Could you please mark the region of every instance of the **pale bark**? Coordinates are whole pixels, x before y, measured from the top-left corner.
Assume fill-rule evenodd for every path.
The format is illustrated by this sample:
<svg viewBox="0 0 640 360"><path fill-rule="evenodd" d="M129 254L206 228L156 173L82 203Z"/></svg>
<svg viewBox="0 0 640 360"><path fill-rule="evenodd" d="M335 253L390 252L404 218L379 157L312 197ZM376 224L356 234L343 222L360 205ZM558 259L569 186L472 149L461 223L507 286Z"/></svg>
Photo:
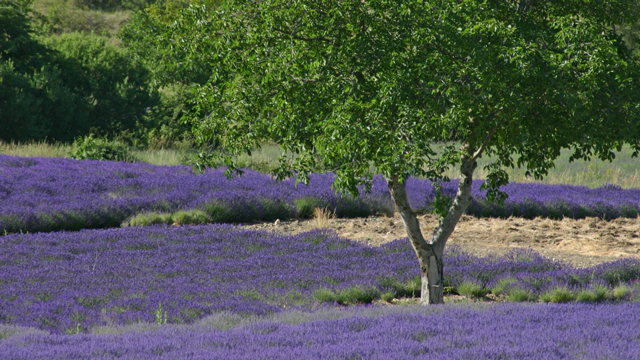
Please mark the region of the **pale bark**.
<svg viewBox="0 0 640 360"><path fill-rule="evenodd" d="M435 229L430 244L425 240L421 231L415 212L411 209L405 188L405 184L400 182L397 176L387 180L390 193L395 204L403 220L408 235L414 250L418 258L421 271L421 297L420 304L444 304L443 270L442 261L443 253L446 242L454 230L461 216L472 201L471 194L472 176L477 165L475 156L465 155L462 160L461 169L461 175L457 193L447 215L441 222L439 226Z"/></svg>
<svg viewBox="0 0 640 360"><path fill-rule="evenodd" d="M410 207L404 184L399 181L397 177L388 180L389 191L402 218L408 235L418 259L421 272L421 299L420 304L424 305L429 304L439 304L443 303L442 271L442 252L437 253L433 245L426 242L420 229L418 220L415 213Z"/></svg>

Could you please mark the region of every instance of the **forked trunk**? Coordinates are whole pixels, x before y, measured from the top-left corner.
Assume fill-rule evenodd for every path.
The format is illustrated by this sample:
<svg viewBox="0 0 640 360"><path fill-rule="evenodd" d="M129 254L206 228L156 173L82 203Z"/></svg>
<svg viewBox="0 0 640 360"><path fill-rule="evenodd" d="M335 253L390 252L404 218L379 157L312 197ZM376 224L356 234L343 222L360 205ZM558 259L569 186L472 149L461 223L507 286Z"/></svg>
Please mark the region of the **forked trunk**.
<svg viewBox="0 0 640 360"><path fill-rule="evenodd" d="M471 189L473 172L477 165L475 159L468 157L464 157L461 166L461 175L457 193L446 217L443 218L439 226L435 229L430 244L425 240L421 231L415 212L411 209L405 188L405 184L400 182L396 176L387 180L389 190L397 209L400 213L413 248L418 258L421 271L421 305L432 304L440 304L444 303L443 253L445 244L465 210L471 203Z"/></svg>

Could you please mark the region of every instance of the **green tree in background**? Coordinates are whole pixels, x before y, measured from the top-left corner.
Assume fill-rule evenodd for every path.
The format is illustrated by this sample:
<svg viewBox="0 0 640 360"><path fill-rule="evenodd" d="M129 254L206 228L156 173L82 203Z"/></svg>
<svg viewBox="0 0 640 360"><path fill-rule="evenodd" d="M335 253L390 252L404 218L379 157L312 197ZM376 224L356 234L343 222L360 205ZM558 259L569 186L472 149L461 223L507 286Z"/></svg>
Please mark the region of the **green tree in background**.
<svg viewBox="0 0 640 360"><path fill-rule="evenodd" d="M89 109L82 96L74 92L68 87L61 71L55 65L55 53L37 41L33 36L28 11L31 3L2 0L0 4L0 129L0 139L7 141L19 141L51 139L72 140L74 135L84 128L88 131ZM52 136L52 131L56 131L56 136Z"/></svg>
<svg viewBox="0 0 640 360"><path fill-rule="evenodd" d="M197 35L190 33L191 27L182 25L188 24L202 17L208 17L207 11L197 11L202 8L211 10L218 6L219 0L174 1L170 0L152 4L143 11L136 13L119 34L124 47L149 69L154 86L159 87L162 98L162 104L156 108L153 114L153 124L148 134L148 146L153 147L182 146L192 144L190 126L181 120L189 110L194 94L189 87L194 84L204 85L211 78L213 67L210 63L213 49L209 47L207 40L193 42L193 36L209 37L209 33ZM202 4L202 7L191 8L190 4Z"/></svg>
<svg viewBox="0 0 640 360"><path fill-rule="evenodd" d="M387 179L389 190L402 217L422 272L422 304L443 302L442 256L445 244L471 200L471 185L478 158L493 155L485 185L489 201L505 199L498 187L508 182L507 167L524 166L536 179L544 176L564 147L573 150L573 159L595 156L610 160L625 142L640 152L639 64L612 28L613 24L637 23L640 9L635 1L521 0L331 0L267 0L259 2L237 0L223 3L215 12L195 6L183 10L170 27L153 27L149 35L167 42L157 61L170 71L175 61L195 67L205 55L211 76L206 83L192 82L194 110L191 114L195 133L200 141L219 140L230 174L235 168L233 157L271 140L299 157L282 157L276 175L281 179L296 174L302 181L318 162L336 172L335 188L357 193L360 185L370 185L372 166ZM442 219L428 241L424 238L403 186L408 176L417 175L439 180L450 166L460 166L459 190L452 202L435 204ZM454 131L461 144L436 155L433 143L451 138ZM203 153L200 166L218 162Z"/></svg>
<svg viewBox="0 0 640 360"><path fill-rule="evenodd" d="M76 92L82 94L91 105L90 112L91 126L100 134L115 134L141 126L146 122L145 115L148 110L157 104L159 100L157 92L151 89L149 82L149 74L146 68L139 62L133 59L127 51L107 44L106 38L91 34L87 35L76 33L47 37L41 42L58 53L58 63Z"/></svg>
<svg viewBox="0 0 640 360"><path fill-rule="evenodd" d="M6 141L46 140L68 142L78 136L94 132L98 134L112 134L136 128L146 122L146 110L158 104L158 95L149 85L148 74L143 65L135 61L123 50L107 44L103 38L95 35L68 34L41 38L35 36L31 27L30 18L27 14L30 4L7 0L0 0L0 126L3 130L0 134L0 139Z"/></svg>
<svg viewBox="0 0 640 360"><path fill-rule="evenodd" d="M20 72L24 72L34 68L40 68L48 62L50 53L46 47L38 43L33 37L33 32L31 28L31 20L28 13L32 4L28 1L14 1L2 0L0 3L0 32L0 56L4 59L14 59L14 68Z"/></svg>
<svg viewBox="0 0 640 360"><path fill-rule="evenodd" d="M212 34L204 33L191 33L192 28L189 24L209 17L207 10L217 6L215 1L208 5L190 7L189 3L181 1L167 1L149 6L145 11L135 13L127 25L121 30L120 37L124 44L140 61L144 62L151 71L156 85L165 86L172 84L204 84L208 81L212 74L213 67L210 63L213 50L210 46L211 42L206 39ZM196 37L202 37L199 41Z"/></svg>

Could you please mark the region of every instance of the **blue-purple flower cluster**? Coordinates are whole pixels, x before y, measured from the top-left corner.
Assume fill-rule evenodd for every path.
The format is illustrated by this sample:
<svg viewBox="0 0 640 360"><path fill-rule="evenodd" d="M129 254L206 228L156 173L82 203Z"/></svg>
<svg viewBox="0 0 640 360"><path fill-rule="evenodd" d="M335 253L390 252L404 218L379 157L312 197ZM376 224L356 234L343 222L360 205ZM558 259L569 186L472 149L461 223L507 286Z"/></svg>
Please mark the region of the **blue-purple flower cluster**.
<svg viewBox="0 0 640 360"><path fill-rule="evenodd" d="M338 216L365 216L379 212L389 212L391 208L389 197L383 182L378 181L374 191L356 199L349 195L342 196L330 188L334 177L330 174L311 175L312 186L295 185L295 179L277 182L267 175L247 170L241 178L234 178L228 181L221 170L211 170L196 176L187 166L160 166L114 162L52 158L23 158L0 155L0 234L20 232L34 232L116 227L133 214L151 212L170 212L179 210L203 208L209 212L214 222L247 222L253 220L272 220L299 216L300 211L312 211L314 206L336 209Z"/></svg>
<svg viewBox="0 0 640 360"><path fill-rule="evenodd" d="M593 189L584 186L562 185L550 185L530 183L509 183L499 189L509 196L503 205L487 202L486 197L486 191L480 191L482 181L474 181L473 188L474 203L466 210L468 214L480 217L506 217L513 216L526 218L545 217L554 219L596 217L607 219L612 219L622 217L636 218L640 213L640 189L624 189L614 185L609 185ZM457 179L449 185L449 194L453 195L457 186Z"/></svg>
<svg viewBox="0 0 640 360"><path fill-rule="evenodd" d="M228 181L221 170L210 170L196 177L187 166L165 166L50 158L23 158L0 155L0 233L33 232L116 227L133 215L152 212L161 213L182 210L203 209L212 222L246 222L254 220L272 220L311 215L314 206L335 209L338 217L350 217L393 212L393 206L384 179L379 176L374 178L372 191L357 198L331 190L334 177L331 173L311 175L310 185L295 185L295 179L277 182L267 175L247 170L243 176ZM611 186L594 189L576 186L509 183L501 189L510 196L504 205L489 203L480 189L483 181L475 181L473 185L474 202L467 211L471 215L508 217L512 215L528 218L539 216L555 218L567 217L578 218L589 216L610 218L635 217L640 213L640 189L625 190ZM412 207L419 211L428 211L436 193L430 181L411 178L406 185ZM450 196L455 195L457 180L443 183L443 191Z"/></svg>
<svg viewBox="0 0 640 360"><path fill-rule="evenodd" d="M513 216L526 218L545 217L556 219L560 219L564 217L577 219L588 217L596 217L608 219L623 217L636 218L640 213L640 189L626 189L613 185L609 185L593 189L584 186L562 185L553 185L530 183L509 183L499 189L509 196L503 204L489 202L486 198L486 190L481 190L484 180L474 180L472 187L473 202L467 210L467 214L479 217L505 217ZM435 195L435 191L430 181L411 178L407 183L407 192L410 197L411 206L419 211L429 210ZM454 197L457 191L458 179L441 183L443 193L450 197Z"/></svg>
<svg viewBox="0 0 640 360"><path fill-rule="evenodd" d="M187 323L211 313L226 310L239 313L264 314L288 308L313 304L314 291L320 288L375 287L377 279L390 276L403 281L415 275L415 260L407 253L361 246L322 230L287 237L265 232L243 230L229 225L206 225L189 227L152 227L9 235L0 239L0 323L22 325L57 331L71 331L79 322L87 326L152 321L159 307L167 311L169 323Z"/></svg>
<svg viewBox="0 0 640 360"><path fill-rule="evenodd" d="M387 294L393 297L420 296L419 272L415 256L407 239L400 239L380 247L372 247L338 237L332 232L316 230L291 237L220 224L182 227L156 226L101 230L7 235L0 239L0 323L27 326L59 332L73 332L78 323L87 328L102 325L157 321L157 311L164 312L168 323L190 323L207 315L223 311L246 314L266 314L294 308L314 308L324 301L345 303L370 302ZM445 285L454 289L470 282L490 291L500 284L502 292L511 293L516 288L532 295L532 300L559 287L577 291L601 285L608 293L615 286L622 284L630 288L623 298L636 297L638 288L633 283L640 278L640 261L629 259L589 269L576 269L529 252L516 252L503 257L476 258L450 246L444 257Z"/></svg>
<svg viewBox="0 0 640 360"><path fill-rule="evenodd" d="M289 312L282 316L241 320L228 314L212 316L195 325L139 325L128 328L113 329L111 334L80 334L72 336L23 331L0 342L0 353L5 360L30 359L194 359L411 359L420 358L453 360L458 359L640 359L640 303L598 305L576 304L533 304L528 306L505 304L477 308L444 305L435 309L411 306L399 307L364 307L344 309L326 309L312 313Z"/></svg>

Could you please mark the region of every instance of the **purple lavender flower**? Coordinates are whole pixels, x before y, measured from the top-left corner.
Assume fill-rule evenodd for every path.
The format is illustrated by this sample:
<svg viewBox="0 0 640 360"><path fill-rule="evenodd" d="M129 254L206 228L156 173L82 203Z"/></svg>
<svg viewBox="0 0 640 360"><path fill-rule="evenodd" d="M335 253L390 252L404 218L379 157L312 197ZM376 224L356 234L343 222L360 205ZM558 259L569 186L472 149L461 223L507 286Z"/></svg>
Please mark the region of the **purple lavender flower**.
<svg viewBox="0 0 640 360"><path fill-rule="evenodd" d="M16 329L9 338L0 341L0 353L4 359L121 359L290 359L294 358L317 359L413 359L418 358L441 359L634 359L640 358L640 306L637 302L617 305L553 305L539 304L529 305L509 304L473 307L446 305L430 308L415 306L393 307L362 307L346 309L323 309L313 312L289 312L270 317L239 318L227 313L217 314L191 326L138 324L125 328L103 328L100 335L79 334L74 336L41 333Z"/></svg>
<svg viewBox="0 0 640 360"><path fill-rule="evenodd" d="M229 225L203 225L178 227L157 226L102 230L6 235L0 239L0 323L27 326L58 332L73 332L79 322L87 329L100 325L154 322L158 308L162 308L169 323L191 323L207 315L223 311L244 314L270 314L293 308L313 309L324 300L342 302L368 302L388 292L394 297L419 296L419 272L411 246L405 238L378 247L371 247L336 236L333 232L317 230L293 236L286 236L260 231L251 231ZM595 284L603 284L609 289L620 284L627 284L636 291L632 281L640 279L640 261L630 259L587 269L576 269L529 252L515 252L504 257L477 258L450 246L444 258L445 285L455 287L466 281L472 281L489 290L501 279L509 278L511 286L520 286L538 295L560 286L584 290Z"/></svg>
<svg viewBox="0 0 640 360"><path fill-rule="evenodd" d="M113 162L48 158L22 158L0 155L0 233L31 232L116 227L133 215L146 212L174 212L179 210L202 209L208 211L214 222L244 222L254 220L268 220L309 215L313 207L328 207L342 217L366 216L377 213L388 213L394 210L384 179L379 176L374 178L371 193L363 193L357 198L331 190L334 174L312 174L309 187L300 183L297 187L293 178L279 183L267 175L247 170L243 176L228 181L221 170L210 170L196 177L187 166L159 166ZM623 217L636 217L640 212L640 189L623 190L612 186L593 189L577 186L510 183L501 189L510 196L504 205L488 203L480 188L482 181L477 180L473 186L474 201L467 212L476 216L519 216L527 218L538 216L557 218L594 216L610 218ZM429 211L435 194L433 187L429 181L410 178L406 184L412 207L418 211ZM441 184L446 195L454 196L457 185L455 180Z"/></svg>

